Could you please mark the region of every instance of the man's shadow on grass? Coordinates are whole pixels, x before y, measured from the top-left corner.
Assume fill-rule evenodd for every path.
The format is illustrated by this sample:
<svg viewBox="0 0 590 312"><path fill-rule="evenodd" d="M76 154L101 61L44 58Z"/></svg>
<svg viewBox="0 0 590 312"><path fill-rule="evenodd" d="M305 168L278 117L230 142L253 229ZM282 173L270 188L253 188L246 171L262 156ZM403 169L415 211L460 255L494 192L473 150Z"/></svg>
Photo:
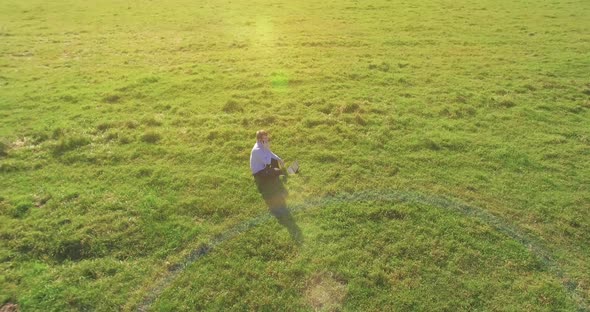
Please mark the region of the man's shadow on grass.
<svg viewBox="0 0 590 312"><path fill-rule="evenodd" d="M276 218L279 223L287 229L291 237L295 242L296 244L301 245L303 242L303 236L301 230L295 221L293 217L287 207L286 200L286 194L277 194L277 195L265 200L269 208L271 215Z"/></svg>
<svg viewBox="0 0 590 312"><path fill-rule="evenodd" d="M264 176L255 176L255 180L257 185L258 190L264 199L269 209L269 212L276 218L279 223L286 228L294 241L300 246L303 242L303 236L300 228L296 223L287 207L286 199L288 195L288 192L283 184L287 182L287 177L285 169L280 169L278 161L272 158L270 166L271 169L264 169L267 170L271 170L271 174Z"/></svg>

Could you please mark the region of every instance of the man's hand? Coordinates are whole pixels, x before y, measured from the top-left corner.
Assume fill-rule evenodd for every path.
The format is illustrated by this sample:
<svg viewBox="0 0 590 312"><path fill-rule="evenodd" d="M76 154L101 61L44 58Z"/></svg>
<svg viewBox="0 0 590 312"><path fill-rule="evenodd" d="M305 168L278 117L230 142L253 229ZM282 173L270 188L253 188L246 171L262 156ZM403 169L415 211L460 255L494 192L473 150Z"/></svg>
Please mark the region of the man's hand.
<svg viewBox="0 0 590 312"><path fill-rule="evenodd" d="M273 168L273 173L276 177L277 176L285 175L284 170L277 168Z"/></svg>

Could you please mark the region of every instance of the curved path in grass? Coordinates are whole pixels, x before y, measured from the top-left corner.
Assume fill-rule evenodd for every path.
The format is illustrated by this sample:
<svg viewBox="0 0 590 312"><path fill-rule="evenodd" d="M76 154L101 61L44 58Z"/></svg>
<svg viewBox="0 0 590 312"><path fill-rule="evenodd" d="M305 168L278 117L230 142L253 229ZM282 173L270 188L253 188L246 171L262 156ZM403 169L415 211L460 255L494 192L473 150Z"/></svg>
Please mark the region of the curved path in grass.
<svg viewBox="0 0 590 312"><path fill-rule="evenodd" d="M447 198L408 191L364 191L351 194L342 194L306 201L302 203L290 205L289 210L293 212L303 211L314 207L332 204L371 201L414 203L423 204L461 214L467 217L475 218L491 226L501 233L520 243L542 262L547 269L561 281L564 288L577 305L579 311L590 311L589 306L577 291L578 283L567 276L541 240L528 234L524 231L480 208ZM191 251L184 259L174 266L160 279L154 285L138 306L138 311L148 311L155 299L189 266L210 252L218 245L258 225L274 218L268 213L264 213L248 221L239 224L229 229L213 239L207 244Z"/></svg>

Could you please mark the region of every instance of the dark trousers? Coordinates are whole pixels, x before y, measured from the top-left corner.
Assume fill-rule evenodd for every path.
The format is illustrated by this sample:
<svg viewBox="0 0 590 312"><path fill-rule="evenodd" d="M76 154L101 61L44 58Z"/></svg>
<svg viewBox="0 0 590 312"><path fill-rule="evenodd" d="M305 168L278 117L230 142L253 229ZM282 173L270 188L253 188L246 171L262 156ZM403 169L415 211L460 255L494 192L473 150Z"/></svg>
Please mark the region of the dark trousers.
<svg viewBox="0 0 590 312"><path fill-rule="evenodd" d="M276 171L279 167L277 161L273 159L270 165L262 171L254 175L255 181L258 189L265 201L271 213L278 221L282 225L287 228L292 238L300 245L303 241L303 237L300 229L295 222L288 209L287 208L286 199L288 193L279 177L280 171Z"/></svg>
<svg viewBox="0 0 590 312"><path fill-rule="evenodd" d="M267 168L253 175L258 189L270 210L273 213L282 209L286 209L286 198L288 194L282 182L279 177L280 172L275 169L279 169L278 162L273 158L270 165Z"/></svg>

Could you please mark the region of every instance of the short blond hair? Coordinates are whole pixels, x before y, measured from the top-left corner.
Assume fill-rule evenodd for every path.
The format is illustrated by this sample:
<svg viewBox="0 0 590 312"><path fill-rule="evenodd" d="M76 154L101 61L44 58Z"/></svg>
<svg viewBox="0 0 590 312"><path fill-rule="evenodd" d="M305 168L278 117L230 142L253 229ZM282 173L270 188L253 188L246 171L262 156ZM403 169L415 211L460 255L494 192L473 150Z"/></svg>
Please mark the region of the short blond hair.
<svg viewBox="0 0 590 312"><path fill-rule="evenodd" d="M258 130L256 133L256 139L257 141L261 140L263 136L268 136L268 132L264 130Z"/></svg>

